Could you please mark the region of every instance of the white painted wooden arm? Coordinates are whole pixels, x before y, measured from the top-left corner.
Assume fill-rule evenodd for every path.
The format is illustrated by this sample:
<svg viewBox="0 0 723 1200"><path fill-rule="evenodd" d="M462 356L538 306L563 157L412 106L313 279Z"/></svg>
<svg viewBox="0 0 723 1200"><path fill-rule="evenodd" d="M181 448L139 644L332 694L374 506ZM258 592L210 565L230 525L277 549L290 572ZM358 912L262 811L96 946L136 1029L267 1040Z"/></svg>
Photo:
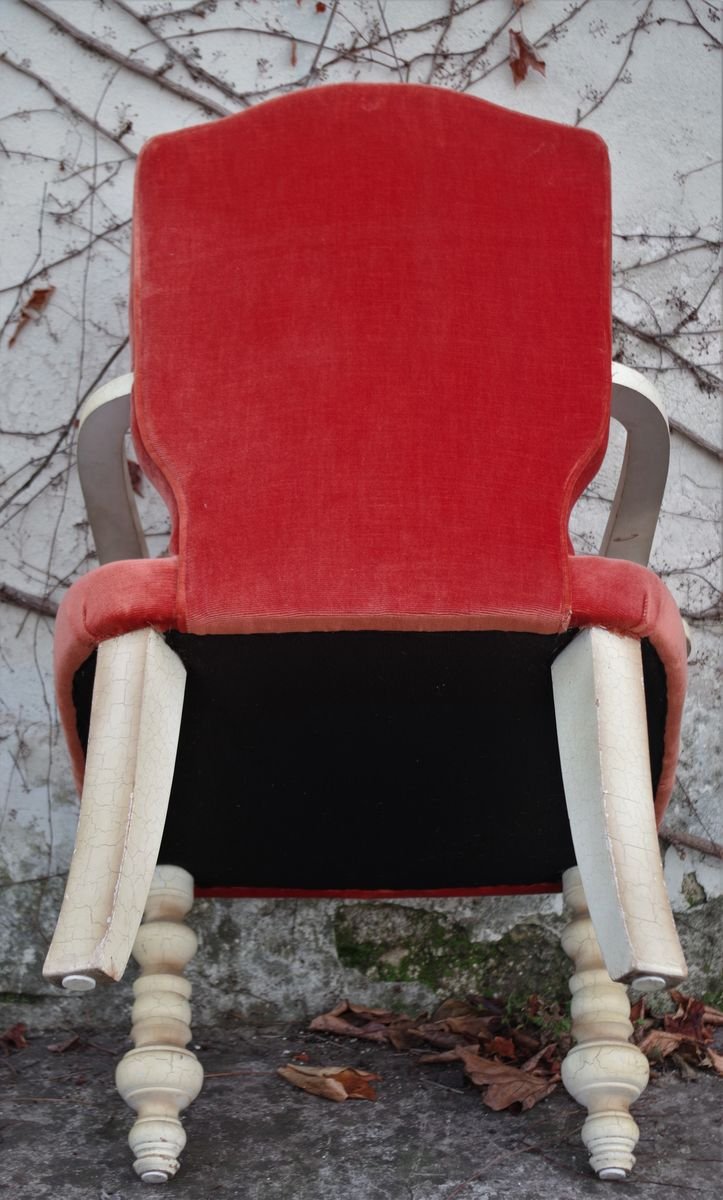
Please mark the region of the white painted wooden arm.
<svg viewBox="0 0 723 1200"><path fill-rule="evenodd" d="M84 404L79 414L78 467L81 485L98 558L101 564L124 559L147 557L147 550L134 499L125 451L125 437L130 425L130 396L134 375L128 374L109 382L95 391Z"/></svg>
<svg viewBox="0 0 723 1200"><path fill-rule="evenodd" d="M601 556L619 558L647 566L667 478L670 450L670 432L662 403L655 387L637 371L614 362L611 375L613 380L611 415L626 428L627 438L620 478L600 549Z"/></svg>
<svg viewBox="0 0 723 1200"><path fill-rule="evenodd" d="M97 981L113 981L121 978L137 934L158 856L172 783L181 720L186 671L180 659L153 629L143 629L103 642L98 650L84 783L76 843L61 911L43 970L43 976L70 991L89 991Z"/></svg>
<svg viewBox="0 0 723 1200"><path fill-rule="evenodd" d="M688 974L673 919L662 870L654 812L640 641L596 628L581 631L553 662L552 680L562 776L574 848L590 912L607 971L613 980L636 984L640 990L654 990L680 982Z"/></svg>

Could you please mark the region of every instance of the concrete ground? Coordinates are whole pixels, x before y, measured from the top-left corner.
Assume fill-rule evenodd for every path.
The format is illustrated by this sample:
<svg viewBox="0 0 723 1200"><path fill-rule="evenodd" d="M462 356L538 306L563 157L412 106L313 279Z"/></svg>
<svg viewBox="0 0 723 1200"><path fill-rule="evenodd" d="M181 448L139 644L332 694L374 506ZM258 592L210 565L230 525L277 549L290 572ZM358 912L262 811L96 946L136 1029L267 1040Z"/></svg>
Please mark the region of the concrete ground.
<svg viewBox="0 0 723 1200"><path fill-rule="evenodd" d="M207 1075L203 1092L184 1118L189 1140L178 1177L160 1193L172 1200L510 1200L634 1197L638 1200L723 1196L723 1091L720 1081L703 1072L685 1081L675 1074L657 1075L634 1110L642 1131L635 1174L623 1184L602 1184L590 1175L579 1135L583 1113L561 1089L523 1116L488 1111L455 1064L420 1066L413 1055L362 1042L331 1038L299 1028L256 1030L232 1024L196 1031L196 1048ZM13 1200L147 1200L155 1191L136 1180L125 1140L132 1117L113 1085L114 1061L129 1046L125 1030L76 1028L85 1043L54 1054L47 1046L68 1040L68 1026L30 1039L28 1047L0 1059L0 1193ZM377 1102L350 1100L340 1105L297 1091L276 1074L276 1068L304 1049L312 1065L351 1065L380 1073Z"/></svg>

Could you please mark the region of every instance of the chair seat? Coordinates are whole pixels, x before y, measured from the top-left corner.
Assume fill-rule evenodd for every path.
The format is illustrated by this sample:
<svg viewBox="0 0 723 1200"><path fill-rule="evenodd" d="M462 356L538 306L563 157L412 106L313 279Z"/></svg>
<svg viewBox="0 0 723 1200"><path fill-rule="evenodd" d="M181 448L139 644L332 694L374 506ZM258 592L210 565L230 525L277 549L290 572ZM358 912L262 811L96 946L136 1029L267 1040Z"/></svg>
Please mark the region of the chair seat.
<svg viewBox="0 0 723 1200"><path fill-rule="evenodd" d="M406 632L359 631L201 636L170 631L166 640L185 663L187 678L178 754L160 859L185 867L205 894L382 896L559 890L563 872L575 862L557 751L550 665L572 636L471 631ZM653 782L660 777L666 702L665 675L656 652L645 639L643 653ZM74 676L74 699L81 742L86 743L95 665L91 656Z"/></svg>
<svg viewBox="0 0 723 1200"><path fill-rule="evenodd" d="M459 616L457 630L438 630L421 615L385 621L329 619L329 629L303 633L267 619L264 629L240 615L237 632L202 636L177 629L175 558L126 561L102 566L73 585L60 608L56 641L59 704L78 779L82 776L94 667L93 651L100 641L150 625L163 632L189 672L179 753L161 858L191 870L201 891L236 894L381 895L559 889L562 872L574 862L556 748L550 665L578 627L599 626L642 639L653 781L660 818L673 785L671 765L676 759L686 667L685 633L671 594L651 571L624 561L570 556L570 620L557 633L511 630L489 628L494 619L482 613Z"/></svg>

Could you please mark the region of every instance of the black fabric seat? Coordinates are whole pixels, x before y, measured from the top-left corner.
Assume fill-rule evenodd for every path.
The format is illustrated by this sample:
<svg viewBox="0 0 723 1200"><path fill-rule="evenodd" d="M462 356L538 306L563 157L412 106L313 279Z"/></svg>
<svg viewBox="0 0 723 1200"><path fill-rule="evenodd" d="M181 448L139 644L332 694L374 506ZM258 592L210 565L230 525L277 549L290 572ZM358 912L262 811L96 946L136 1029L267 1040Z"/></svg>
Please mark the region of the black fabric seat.
<svg viewBox="0 0 723 1200"><path fill-rule="evenodd" d="M556 746L550 663L571 637L487 632L386 633L360 632L200 637L172 632L166 636L188 671L180 744L160 860L187 868L200 888L424 891L544 885L558 886L563 871L574 861ZM660 774L666 678L656 653L643 643L653 786ZM80 735L85 742L94 665L91 659L76 675L75 690Z"/></svg>

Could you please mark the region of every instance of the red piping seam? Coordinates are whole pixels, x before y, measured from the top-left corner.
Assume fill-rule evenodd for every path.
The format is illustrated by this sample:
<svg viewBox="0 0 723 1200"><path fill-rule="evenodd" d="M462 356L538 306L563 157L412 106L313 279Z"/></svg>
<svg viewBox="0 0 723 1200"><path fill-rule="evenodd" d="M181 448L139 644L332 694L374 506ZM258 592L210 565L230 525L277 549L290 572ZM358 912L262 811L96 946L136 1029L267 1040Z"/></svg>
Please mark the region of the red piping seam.
<svg viewBox="0 0 723 1200"><path fill-rule="evenodd" d="M325 899L366 899L371 900L425 898L463 897L504 894L540 894L561 892L562 885L560 881L553 883L544 883L528 885L504 885L469 888L418 889L408 890L382 889L371 890L357 889L325 889L238 887L195 887L194 893L197 898L232 898Z"/></svg>

